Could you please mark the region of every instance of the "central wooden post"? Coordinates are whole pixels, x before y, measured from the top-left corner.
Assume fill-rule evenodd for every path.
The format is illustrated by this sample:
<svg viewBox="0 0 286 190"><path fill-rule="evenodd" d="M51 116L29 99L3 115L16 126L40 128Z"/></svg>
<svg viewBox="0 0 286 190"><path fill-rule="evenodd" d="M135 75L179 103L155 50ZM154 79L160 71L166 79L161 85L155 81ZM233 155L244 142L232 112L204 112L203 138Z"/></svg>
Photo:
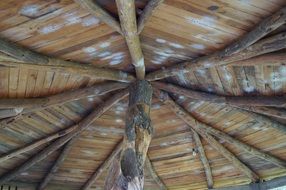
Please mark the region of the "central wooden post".
<svg viewBox="0 0 286 190"><path fill-rule="evenodd" d="M126 125L123 148L120 154L110 167L109 174L106 179L105 186L105 190L143 190L144 180L144 165L146 158L147 151L152 137L153 129L151 124L150 115L150 110L152 98L152 87L148 81L144 80L138 80L130 85L129 92L129 104L128 111L126 117Z"/></svg>

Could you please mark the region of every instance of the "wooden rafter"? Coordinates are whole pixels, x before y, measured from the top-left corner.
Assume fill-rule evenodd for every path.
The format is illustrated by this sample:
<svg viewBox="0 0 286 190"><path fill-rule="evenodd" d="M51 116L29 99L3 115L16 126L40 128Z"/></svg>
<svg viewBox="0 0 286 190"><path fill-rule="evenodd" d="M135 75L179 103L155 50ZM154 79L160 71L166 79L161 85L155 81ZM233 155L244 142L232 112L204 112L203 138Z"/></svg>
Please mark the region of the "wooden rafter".
<svg viewBox="0 0 286 190"><path fill-rule="evenodd" d="M246 59L263 54L268 53L279 50L282 48L285 48L285 34L277 35L275 37L271 37L267 39L262 40L256 44L253 44L263 37L276 29L285 23L286 13L286 7L285 7L278 11L258 24L255 28L240 39L231 45L227 47L221 51L216 52L210 55L201 57L190 61L156 71L151 73L146 76L146 79L152 81L162 79L168 77L177 75L181 73L186 73L196 69L199 67L202 68L207 68L212 67L218 65L230 63L232 62ZM269 43L273 44L272 46L268 46Z"/></svg>
<svg viewBox="0 0 286 190"><path fill-rule="evenodd" d="M193 136L196 146L197 146L200 158L201 161L205 171L208 187L209 189L213 188L213 179L210 165L209 164L208 160L206 156L204 148L201 142L201 140L199 136L196 131L192 130Z"/></svg>
<svg viewBox="0 0 286 190"><path fill-rule="evenodd" d="M159 89L169 92L182 95L192 99L199 100L216 103L223 103L229 105L238 111L247 114L251 114L255 119L258 114L263 114L259 116L260 120L266 123L271 123L271 126L283 132L286 132L286 127L278 122L265 117L266 116L271 116L277 118L286 119L285 115L285 111L273 108L272 107L281 107L285 108L285 100L286 100L285 96L281 96L269 97L265 96L261 97L253 97L255 96L250 97L242 96L238 97L222 96L211 94L209 93L196 91L187 89L174 85L161 82L152 82L153 86ZM273 106L269 108L268 106Z"/></svg>
<svg viewBox="0 0 286 190"><path fill-rule="evenodd" d="M209 133L221 139L226 141L231 144L253 155L270 162L280 167L285 168L286 168L286 161L285 161L263 152L258 149L240 141L219 130L216 129L200 121L196 118L195 117L188 114L188 117L191 117L196 123L200 128L201 131L202 129L205 133ZM166 95L165 95L168 102L170 100L171 103L174 104L174 101L170 99L170 97ZM164 94L166 93L161 92Z"/></svg>
<svg viewBox="0 0 286 190"><path fill-rule="evenodd" d="M139 35L142 31L145 25L148 21L149 20L153 13L164 0L149 0L147 4L143 10L143 11L140 16L138 20L138 27L137 32Z"/></svg>
<svg viewBox="0 0 286 190"><path fill-rule="evenodd" d="M29 144L17 149L10 152L4 155L1 155L0 158L0 162L3 162L9 159L32 150L42 145L52 141L56 139L64 136L70 133L77 128L77 125L73 125L72 127L68 127L65 129L50 135L41 139L35 141Z"/></svg>
<svg viewBox="0 0 286 190"><path fill-rule="evenodd" d="M183 88L176 85L164 83L165 82L152 82L152 85L159 89L178 94L183 95L187 97L192 99L199 100L216 103L220 103L227 104L231 106L257 106L262 107L260 106L275 107L286 107L286 97L284 96L230 96L225 96L212 94L205 92L197 91Z"/></svg>
<svg viewBox="0 0 286 190"><path fill-rule="evenodd" d="M154 168L152 163L149 157L147 156L145 163L146 167L149 171L151 176L155 182L156 182L160 189L161 190L166 190L168 189L161 179L158 175Z"/></svg>
<svg viewBox="0 0 286 190"><path fill-rule="evenodd" d="M6 115L8 118L0 120L0 129L5 128L11 124L21 119L24 115L28 115L34 112L42 110L52 106L59 105L69 102L87 97L101 96L105 94L119 89L125 88L129 85L125 83L107 82L102 84L98 84L94 86L69 91L54 95L46 97L40 98L20 98L12 99L14 98L4 99L0 99L0 108L14 108L15 115ZM14 116L16 117L10 117ZM1 110L0 113L1 115Z"/></svg>
<svg viewBox="0 0 286 190"><path fill-rule="evenodd" d="M9 117L13 117L19 115L23 110L23 108L13 108L3 109L4 108L0 109L0 119Z"/></svg>
<svg viewBox="0 0 286 190"><path fill-rule="evenodd" d="M82 190L86 190L90 189L90 188L100 176L111 164L121 151L122 149L123 142L121 141L113 150L112 152L106 159L96 170L91 176L85 183L81 189Z"/></svg>
<svg viewBox="0 0 286 190"><path fill-rule="evenodd" d="M102 21L103 22L110 26L112 28L119 33L122 34L122 33L119 22L112 16L106 11L98 5L95 1L91 0L75 0L75 2L79 3L82 7L86 9L92 14Z"/></svg>
<svg viewBox="0 0 286 190"><path fill-rule="evenodd" d="M11 56L21 61L17 62L2 61L2 59L8 59L2 53L1 55L1 63L0 65L4 65L8 67L18 67L18 66L44 70L50 70L75 74L85 76L92 78L117 81L126 82L130 82L134 80L133 76L125 72L113 69L99 68L96 67L91 64L82 64L77 62L67 61L59 59L46 56L28 49L20 46L14 43L0 37L0 51Z"/></svg>
<svg viewBox="0 0 286 190"><path fill-rule="evenodd" d="M234 165L237 169L241 171L247 176L254 182L258 181L259 180L259 176L253 171L244 164L233 154L224 147L215 139L208 133L200 129L200 123L179 105L169 97L167 93L157 92L155 91L156 96L164 103L169 105L172 109L176 115L184 121L199 134L212 146L219 152Z"/></svg>
<svg viewBox="0 0 286 190"><path fill-rule="evenodd" d="M100 96L119 89L125 88L129 85L125 83L109 82L105 82L107 83L97 84L93 86L74 90L66 91L65 92L50 96L41 98L1 98L0 101L0 109L13 108L23 108L22 114L27 113L34 111L39 111L48 107L57 105L61 105L65 103L69 102L88 97L91 97Z"/></svg>
<svg viewBox="0 0 286 190"><path fill-rule="evenodd" d="M70 140L75 137L79 136L82 131L89 127L89 125L109 109L116 103L124 98L129 94L128 90L122 90L122 91L116 94L110 98L100 105L96 107L96 109L86 117L80 121L77 125L73 126L74 128L71 132L63 137L58 139L45 148L41 151L33 156L24 163L17 167L16 167L0 176L0 184L9 181L14 178L20 173L27 170L28 169L32 166L44 159L62 146Z"/></svg>
<svg viewBox="0 0 286 190"><path fill-rule="evenodd" d="M77 139L78 138L73 138L65 144L63 149L53 165L49 171L45 176L43 180L41 182L37 188L37 190L44 190L47 186L50 181L51 181L55 174L58 170L59 168L66 158L66 157L70 151L74 143Z"/></svg>
<svg viewBox="0 0 286 190"><path fill-rule="evenodd" d="M115 160L112 166L109 171L109 174L106 180L105 187L106 190L114 189L123 190L143 190L144 182L144 164L146 159L149 146L152 137L153 129L150 118L150 110L152 99L152 94L153 92L151 84L145 80L136 80L129 88L129 105L126 117L126 126L122 151L119 159Z"/></svg>
<svg viewBox="0 0 286 190"><path fill-rule="evenodd" d="M136 15L135 10L135 4L134 0L116 0L120 22L123 34L125 38L132 59L132 63L135 67L136 73L138 79L144 79L145 75L145 71L144 58L141 47L139 36L137 33Z"/></svg>

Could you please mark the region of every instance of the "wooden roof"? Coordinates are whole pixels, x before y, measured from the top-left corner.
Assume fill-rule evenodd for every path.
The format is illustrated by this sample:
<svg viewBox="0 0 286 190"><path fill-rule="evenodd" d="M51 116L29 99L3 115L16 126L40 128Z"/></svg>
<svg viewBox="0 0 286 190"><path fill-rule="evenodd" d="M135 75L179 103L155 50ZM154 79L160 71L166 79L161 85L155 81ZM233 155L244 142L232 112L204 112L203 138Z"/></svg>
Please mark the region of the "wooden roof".
<svg viewBox="0 0 286 190"><path fill-rule="evenodd" d="M277 12L286 5L285 0L202 0L164 0L153 13L139 36L144 57L147 74L159 70L221 50L246 34L265 18ZM111 27L72 0L8 0L0 2L0 37L39 53L69 61L80 62L82 66L91 64L96 67L117 69L133 75L135 71L125 38ZM159 80L185 89L219 95L244 97L251 96L281 97L286 91L285 46L278 51L226 65L194 69L187 73L182 72L178 75ZM155 171L167 188L176 190L207 189L207 181L204 166L201 161L194 135L188 124L175 114L170 107L154 96L150 114L155 132L149 148L148 155ZM197 99L185 93L177 94L173 92L170 96L196 119L214 128L224 132L232 137L261 151L286 161L285 105L272 107L278 114L266 115L251 112L240 109L229 104ZM96 120L76 139L67 155L48 185L47 189L79 189L108 157L123 137L125 125L125 115L128 105L128 98L124 98L113 106ZM77 89L105 84L108 79L100 76L105 70L96 71L99 77L91 77L83 72L71 68L69 73L64 69L25 66L6 54L2 48L0 63L0 107L4 110L1 99L45 97ZM116 92L108 92L95 96L89 96L59 105L51 106L22 115L14 121L4 118L0 122L0 157L73 125L77 123ZM215 188L252 183L251 179L238 169L203 138L200 138L211 170ZM266 180L286 175L286 169L245 152L225 140L215 137L219 142L262 179ZM32 190L45 176L61 152L61 148L26 171L21 172L10 183ZM23 163L51 143L51 141L0 163L0 177ZM97 4L109 13L117 20L119 19L115 1L96 0ZM145 190L160 189L150 171L146 169ZM104 171L90 189L102 189L108 170ZM281 33L285 44L285 23L261 40ZM135 0L138 17L148 1L144 0ZM113 76L130 82L132 77L120 74ZM284 131L279 130L273 125L279 125Z"/></svg>

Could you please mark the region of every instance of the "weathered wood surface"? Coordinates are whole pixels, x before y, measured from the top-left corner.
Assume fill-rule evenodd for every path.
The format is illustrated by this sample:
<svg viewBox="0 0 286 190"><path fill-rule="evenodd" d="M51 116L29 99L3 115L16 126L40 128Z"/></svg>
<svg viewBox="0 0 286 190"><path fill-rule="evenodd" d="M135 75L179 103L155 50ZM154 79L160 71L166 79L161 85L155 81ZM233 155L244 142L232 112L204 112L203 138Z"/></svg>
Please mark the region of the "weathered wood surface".
<svg viewBox="0 0 286 190"><path fill-rule="evenodd" d="M114 189L122 189L143 190L144 182L144 165L147 155L148 148L152 137L153 129L149 115L150 115L150 110L152 99L152 87L150 83L145 80L138 80L129 87L129 105L127 114L126 119L126 124L125 133L122 152L121 151L120 161L115 160L113 165L110 170L105 185L105 190Z"/></svg>
<svg viewBox="0 0 286 190"><path fill-rule="evenodd" d="M280 119L285 119L286 117L286 111L283 109L274 108L266 107L268 108L263 107L259 107L245 106L236 106L237 108L245 110L252 112L253 112L267 116L268 116Z"/></svg>
<svg viewBox="0 0 286 190"><path fill-rule="evenodd" d="M21 114L28 113L34 111L38 111L42 109L44 109L50 106L59 105L61 105L68 102L88 97L100 96L119 89L125 88L129 85L125 83L107 82L105 83L99 84L89 87L67 91L62 93L46 97L32 98L0 98L0 109L13 108L25 108L24 110L19 113L23 113Z"/></svg>
<svg viewBox="0 0 286 190"><path fill-rule="evenodd" d="M213 188L213 184L214 184L211 170L207 156L206 156L204 148L201 142L201 140L197 132L193 130L192 131L194 140L197 147L199 153L200 159L204 167L204 169L206 176L208 186L209 190L211 188Z"/></svg>
<svg viewBox="0 0 286 190"><path fill-rule="evenodd" d="M119 22L105 10L96 3L95 1L91 0L75 0L75 2L79 3L83 8L87 9L90 13L94 15L98 18L103 22L110 26L112 28L119 33L122 34L122 33Z"/></svg>
<svg viewBox="0 0 286 190"><path fill-rule="evenodd" d="M166 190L168 189L161 179L160 178L157 173L149 157L147 156L146 160L145 161L146 168L150 171L149 172L153 179L159 187L160 190Z"/></svg>
<svg viewBox="0 0 286 190"><path fill-rule="evenodd" d="M116 146L112 152L106 159L96 170L85 183L81 188L81 190L87 190L91 188L91 187L100 176L111 164L116 158L120 153L122 149L123 143L123 141L119 141L121 142L117 145Z"/></svg>
<svg viewBox="0 0 286 190"><path fill-rule="evenodd" d="M13 107L15 108L6 109L4 108L0 109L0 119L4 118L13 117L18 115L22 113L23 109L22 107Z"/></svg>
<svg viewBox="0 0 286 190"><path fill-rule="evenodd" d="M160 92L156 92L156 96L164 103L170 105L170 106L176 115L184 121L199 134L212 146L219 152L227 159L239 170L245 174L247 176L254 182L258 181L259 180L259 176L238 159L237 157L224 147L217 141L208 133L205 131L201 130L200 126L201 126L199 121L198 121L194 118L186 111L165 93L158 91Z"/></svg>
<svg viewBox="0 0 286 190"><path fill-rule="evenodd" d="M123 90L110 98L100 105L92 112L86 117L79 122L73 130L73 131L63 137L58 139L45 148L40 152L30 158L25 162L22 164L3 174L0 178L0 183L4 183L10 181L22 172L25 171L37 163L46 158L55 151L71 139L76 137L77 136L84 130L89 127L90 124L98 118L105 112L113 105L124 98L129 94L128 90Z"/></svg>
<svg viewBox="0 0 286 190"><path fill-rule="evenodd" d="M152 15L153 13L164 0L150 0L145 7L138 20L138 27L137 32L139 35L142 31L145 25L148 21Z"/></svg>
<svg viewBox="0 0 286 190"><path fill-rule="evenodd" d="M90 64L83 64L75 62L62 60L56 58L52 58L33 51L2 38L0 38L0 51L5 53L20 60L22 62L1 62L1 64L10 67L16 67L20 66L28 68L36 68L46 70L58 71L62 72L71 73L98 79L112 80L124 82L129 82L134 80L133 76L125 72L113 69L98 68Z"/></svg>
<svg viewBox="0 0 286 190"><path fill-rule="evenodd" d="M8 153L0 156L0 162L3 162L9 159L19 155L26 152L30 151L42 145L52 141L53 140L64 136L70 133L75 129L77 128L77 125L74 125L74 126L66 128L66 129L60 131L43 138L22 147Z"/></svg>
<svg viewBox="0 0 286 190"><path fill-rule="evenodd" d="M286 166L286 161L275 157L269 154L263 152L256 148L242 142L234 138L223 132L205 124L189 114L188 117L191 117L196 123L200 128L200 130L204 130L203 131L211 134L221 139L226 141L231 144L251 154L265 160L270 162L280 167L285 168ZM170 99L171 98L167 96L167 94L162 92L163 95L166 96L167 101L171 100L170 101L175 107L174 101Z"/></svg>
<svg viewBox="0 0 286 190"><path fill-rule="evenodd" d="M73 138L65 144L63 150L61 150L60 154L51 168L39 185L37 188L37 190L44 190L47 186L50 181L55 177L55 173L57 172L59 168L66 158L70 151L74 143L77 139L78 138Z"/></svg>
<svg viewBox="0 0 286 190"><path fill-rule="evenodd" d="M285 46L285 34L279 35L276 37L279 42L275 43L267 48L264 49L263 44L263 40L259 45L262 47L250 47L254 43L266 35L285 23L286 13L286 8L284 8L265 19L252 30L237 41L221 51L216 52L208 56L204 56L184 63L159 70L151 73L146 76L146 79L151 81L156 80L162 79L168 77L177 75L181 72L186 73L199 67L208 68L217 65L229 63L227 60L230 57L231 62L240 60L250 58L250 56L255 56L279 50L280 48ZM271 38L273 39L265 40L266 44L269 44L270 41L275 40L275 38ZM253 48L255 51L256 52L248 53L249 50L252 51ZM264 51L257 51L262 49L263 47ZM248 46L249 48L248 50L245 50ZM244 55L248 55L248 57L244 57ZM242 55L239 54L243 51Z"/></svg>
<svg viewBox="0 0 286 190"><path fill-rule="evenodd" d="M135 67L136 73L138 79L144 79L145 75L145 71L144 58L142 51L139 37L137 33L136 15L135 10L135 4L134 0L116 0L120 22L123 34L126 40L127 45L132 59L132 63Z"/></svg>

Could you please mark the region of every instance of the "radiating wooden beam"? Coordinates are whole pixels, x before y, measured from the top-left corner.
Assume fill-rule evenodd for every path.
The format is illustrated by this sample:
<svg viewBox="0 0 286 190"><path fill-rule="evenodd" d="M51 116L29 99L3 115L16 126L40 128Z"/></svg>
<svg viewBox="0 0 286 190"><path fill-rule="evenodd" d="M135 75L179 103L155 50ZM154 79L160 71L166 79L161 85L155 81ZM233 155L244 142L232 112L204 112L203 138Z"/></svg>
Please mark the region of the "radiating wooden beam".
<svg viewBox="0 0 286 190"><path fill-rule="evenodd" d="M138 20L138 28L137 32L139 35L142 31L145 25L148 21L152 15L153 13L164 0L149 0L147 4L143 10L143 11L140 16Z"/></svg>
<svg viewBox="0 0 286 190"><path fill-rule="evenodd" d="M82 7L88 10L91 14L95 16L103 22L110 26L113 29L121 34L123 34L122 33L119 22L105 10L96 3L96 1L92 0L75 0L75 2L79 3Z"/></svg>
<svg viewBox="0 0 286 190"><path fill-rule="evenodd" d="M245 174L247 176L254 182L258 181L259 179L258 175L244 164L233 154L224 147L218 142L208 133L202 130L201 130L199 121L198 121L194 118L186 111L179 105L168 96L168 94L161 92L155 91L156 96L165 104L169 105L172 109L176 115L184 121L198 133L212 146L219 152L227 159L239 170Z"/></svg>
<svg viewBox="0 0 286 190"><path fill-rule="evenodd" d="M274 108L268 107L261 107L245 106L234 106L240 109L246 110L247 111L256 113L261 114L267 116L273 117L279 119L286 119L286 111L283 109Z"/></svg>
<svg viewBox="0 0 286 190"><path fill-rule="evenodd" d="M48 146L41 151L30 158L25 162L20 165L17 166L10 171L7 172L0 176L0 184L7 182L11 180L21 173L25 171L37 163L44 159L55 151L70 140L71 139L78 136L84 130L89 127L90 124L98 118L109 109L116 103L124 98L129 94L128 90L122 90L122 91L116 94L110 98L108 99L103 103L96 107L96 109L92 112L85 118L78 123L73 130L73 131L66 135L56 140Z"/></svg>
<svg viewBox="0 0 286 190"><path fill-rule="evenodd" d="M204 168L204 169L206 176L208 188L213 188L213 184L214 184L212 175L211 168L209 164L208 160L206 156L204 148L201 142L201 140L197 132L192 129L193 137L199 153L200 159Z"/></svg>
<svg viewBox="0 0 286 190"><path fill-rule="evenodd" d="M60 153L60 154L51 168L39 185L38 184L37 190L44 190L47 186L50 181L54 178L55 174L66 158L72 147L74 143L77 139L78 138L74 138L65 144L63 149Z"/></svg>
<svg viewBox="0 0 286 190"><path fill-rule="evenodd" d="M32 111L38 111L46 108L51 106L60 105L69 102L88 97L92 97L99 96L109 93L109 92L121 89L128 87L128 83L108 82L105 83L99 84L89 87L67 91L57 94L46 97L34 98L0 98L0 109L13 108L27 108L27 110L24 110L20 113L28 113Z"/></svg>
<svg viewBox="0 0 286 190"><path fill-rule="evenodd" d="M82 190L87 190L91 188L91 187L95 182L101 175L111 164L119 153L121 152L123 144L123 141L120 141L113 150L112 152L106 159L96 170L91 176L85 183L81 189Z"/></svg>
<svg viewBox="0 0 286 190"><path fill-rule="evenodd" d="M13 57L21 61L22 62L13 62L3 61L2 62L0 58L0 64L9 67L17 67L21 66L22 67L36 69L45 70L49 70L85 76L92 78L98 79L111 80L125 82L130 82L134 80L133 76L125 72L113 69L99 68L96 67L91 64L82 64L77 62L67 61L59 59L46 56L18 45L5 39L0 38L0 51ZM3 57L3 53L1 57Z"/></svg>
<svg viewBox="0 0 286 190"><path fill-rule="evenodd" d="M200 129L204 131L205 133L209 133L223 140L224 140L240 149L244 150L244 151L249 153L260 158L270 162L280 167L285 168L286 168L286 161L271 155L263 152L258 149L240 141L219 130L212 127L200 121L196 118L190 114L188 114L188 117L192 118L196 123L196 125L198 125ZM166 101L170 101L170 103L174 106L176 106L176 104L166 93L162 92L161 93L163 97L165 96ZM157 90L157 94L159 93ZM256 119L258 118L256 117L255 117Z"/></svg>
<svg viewBox="0 0 286 190"><path fill-rule="evenodd" d="M12 117L16 116L22 113L23 109L22 107L18 107L16 108L12 108L4 109L6 108L2 109L4 108L1 109L0 107L0 119Z"/></svg>
<svg viewBox="0 0 286 190"><path fill-rule="evenodd" d="M144 59L142 51L139 37L137 33L136 15L135 10L135 4L134 0L116 0L121 27L132 59L132 63L135 67L136 73L138 79L144 79L145 75L145 70Z"/></svg>
<svg viewBox="0 0 286 190"><path fill-rule="evenodd" d="M107 177L104 189L107 190L113 189L122 190L143 190L144 182L144 164L146 159L147 153L149 146L152 137L153 129L150 118L150 110L152 99L152 85L145 80L138 80L129 87L130 96L129 94L129 105L126 117L126 122L124 141L123 148L119 160L115 160L111 168L110 168L108 177Z"/></svg>
<svg viewBox="0 0 286 190"><path fill-rule="evenodd" d="M195 70L199 68L207 68L219 65L226 64L237 61L242 60L249 59L249 58L283 49L285 48L285 44L286 38L285 33L279 34L269 38L263 39L260 41L257 40L262 39L261 38L285 23L286 13L286 6L269 17L265 19L259 24L250 32L245 35L240 39L224 49L207 56L203 56L196 59L155 71L147 75L145 79L152 81L162 79L168 77L177 75L181 73L187 73L191 71Z"/></svg>
<svg viewBox="0 0 286 190"><path fill-rule="evenodd" d="M224 96L212 94L204 92L187 89L176 85L159 82L152 82L152 85L157 88L165 91L185 96L192 99L196 100L209 102L229 105L229 106L254 112L269 116L272 116L277 118L286 119L286 112L281 109L276 109L272 107L277 107L286 108L286 96Z"/></svg>
<svg viewBox="0 0 286 190"><path fill-rule="evenodd" d="M160 190L166 190L168 189L161 179L160 178L155 170L155 168L154 168L152 163L148 156L147 157L145 163L147 169L148 169L150 174L153 179L157 184L159 186Z"/></svg>
<svg viewBox="0 0 286 190"><path fill-rule="evenodd" d="M78 127L77 125L73 125L73 126L67 128L53 134L49 135L46 137L42 138L22 147L12 151L6 154L0 156L0 163L1 163L9 159L19 155L23 153L29 152L30 151L42 145L52 141L60 137L62 137L68 134Z"/></svg>

